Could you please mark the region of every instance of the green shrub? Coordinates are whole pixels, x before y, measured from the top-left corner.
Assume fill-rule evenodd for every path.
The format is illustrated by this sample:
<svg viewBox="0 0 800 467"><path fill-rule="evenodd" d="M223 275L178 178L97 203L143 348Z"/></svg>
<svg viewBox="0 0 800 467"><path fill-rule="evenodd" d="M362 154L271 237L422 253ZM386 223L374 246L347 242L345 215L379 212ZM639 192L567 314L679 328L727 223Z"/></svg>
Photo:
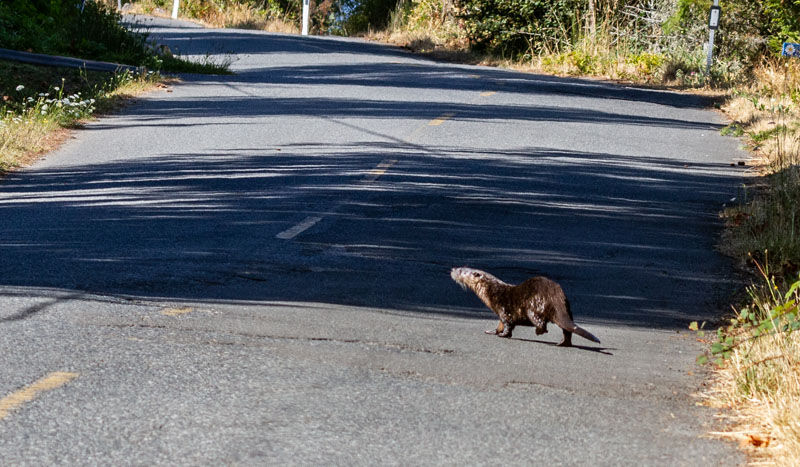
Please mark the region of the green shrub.
<svg viewBox="0 0 800 467"><path fill-rule="evenodd" d="M577 37L581 26L580 19L585 2L577 0L461 0L460 5L460 16L464 19L467 36L475 48L505 55L518 56L527 52L537 53L543 50L557 50L562 45Z"/></svg>
<svg viewBox="0 0 800 467"><path fill-rule="evenodd" d="M339 24L335 27L342 30L345 34L356 34L365 32L371 29L381 29L387 26L392 12L396 9L399 0L340 0L335 10L336 15L339 19Z"/></svg>
<svg viewBox="0 0 800 467"><path fill-rule="evenodd" d="M772 49L776 51L780 49L783 42L788 41L798 42L800 39L800 0L766 0L764 3L764 9L769 18L769 44Z"/></svg>
<svg viewBox="0 0 800 467"><path fill-rule="evenodd" d="M120 16L116 11L103 3L87 1L82 12L79 7L79 3L73 0L10 0L0 4L0 41L6 48L70 56L138 65L153 66L152 55L147 48L145 35L132 33L119 24Z"/></svg>

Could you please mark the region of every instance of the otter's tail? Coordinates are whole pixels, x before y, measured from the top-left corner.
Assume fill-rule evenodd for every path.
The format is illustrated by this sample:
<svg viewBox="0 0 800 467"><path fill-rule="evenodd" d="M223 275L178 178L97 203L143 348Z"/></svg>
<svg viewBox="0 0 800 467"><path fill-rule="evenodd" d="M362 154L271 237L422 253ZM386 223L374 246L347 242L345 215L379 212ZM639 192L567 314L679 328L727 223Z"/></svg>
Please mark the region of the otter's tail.
<svg viewBox="0 0 800 467"><path fill-rule="evenodd" d="M599 339L595 336L589 332L582 328L576 325L574 325L574 329L570 331L588 340L595 342L599 344L601 343Z"/></svg>
<svg viewBox="0 0 800 467"><path fill-rule="evenodd" d="M601 343L598 338L584 329L576 325L573 320L570 303L565 297L564 300L564 306L563 311L566 311L566 317L563 312L559 313L557 312L553 318L556 324L563 329L576 334L586 339L597 343Z"/></svg>

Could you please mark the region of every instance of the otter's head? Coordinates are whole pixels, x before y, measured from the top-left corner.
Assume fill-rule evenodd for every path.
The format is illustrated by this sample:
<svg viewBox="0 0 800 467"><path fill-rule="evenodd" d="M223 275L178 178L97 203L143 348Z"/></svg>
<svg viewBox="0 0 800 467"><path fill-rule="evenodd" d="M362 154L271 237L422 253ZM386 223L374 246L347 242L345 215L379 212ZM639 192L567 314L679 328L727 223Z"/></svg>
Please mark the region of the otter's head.
<svg viewBox="0 0 800 467"><path fill-rule="evenodd" d="M489 285L501 282L494 276L486 272L479 270L466 267L460 267L451 269L451 278L465 289L469 289L481 297Z"/></svg>
<svg viewBox="0 0 800 467"><path fill-rule="evenodd" d="M494 307L498 293L511 285L500 280L494 276L486 272L479 270L465 267L451 269L451 278L466 290L468 289L475 293L487 307L497 312Z"/></svg>

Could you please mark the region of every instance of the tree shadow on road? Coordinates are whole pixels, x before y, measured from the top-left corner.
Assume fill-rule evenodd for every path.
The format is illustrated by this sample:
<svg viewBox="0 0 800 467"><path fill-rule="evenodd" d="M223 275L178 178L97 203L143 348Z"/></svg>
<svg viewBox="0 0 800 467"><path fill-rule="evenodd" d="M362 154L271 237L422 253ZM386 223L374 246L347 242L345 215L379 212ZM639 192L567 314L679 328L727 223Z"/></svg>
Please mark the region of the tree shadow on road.
<svg viewBox="0 0 800 467"><path fill-rule="evenodd" d="M465 265L483 268L513 284L535 274L545 274L562 283L581 322L606 322L660 328L680 327L706 310L696 308L726 284L719 274L727 262L711 251L718 227L713 207L726 200L735 181L712 164L687 167L679 161L535 148L498 152L460 147L408 146L366 141L349 145L321 147L299 145L278 151L240 148L203 154L166 154L139 160L30 171L13 175L0 187L0 233L2 285L48 287L184 300L288 301L334 303L485 318L492 317L472 295L462 291L449 279L449 267ZM317 225L288 242L274 236L310 216L323 217ZM398 162L375 183L364 183L363 178L383 158Z"/></svg>
<svg viewBox="0 0 800 467"><path fill-rule="evenodd" d="M633 90L604 83L543 77L495 70L392 63L397 51L371 44L272 37L268 46L257 40L250 53L280 52L306 44L356 54L376 48L382 63L326 64L249 69L233 77L186 77L187 84L211 87L213 97L153 98L127 108L122 116L86 126L87 139L122 143L128 153L106 162L37 167L12 175L0 185L0 286L43 287L174 300L327 303L485 319L492 316L471 294L461 291L449 278L450 267L467 265L484 269L513 284L540 273L561 282L581 323L612 323L662 329L684 328L688 321L714 315L735 284L723 274L729 263L712 251L720 224L716 212L730 199L741 178L719 162L698 162L693 150L674 143L686 134L714 133L719 126L692 108L702 107L696 98L654 91ZM511 95L540 95L540 105L522 105L516 100L464 103L417 94L423 87L458 92L482 90L489 81ZM293 86L307 89L332 85L365 93L360 97L268 97L265 88ZM458 135L414 139L394 127L419 126L440 115L449 115L448 124L465 126ZM486 145L493 132L511 124L530 141L556 141L552 144ZM593 134L592 148L564 149L569 132L554 138L551 134L564 126ZM409 99L368 98L367 91L383 88L410 90ZM164 152L160 142L177 134L198 149ZM605 151L604 142L636 138L637 150ZM310 219L311 227L288 240L275 236ZM599 107L586 96L621 100L614 110ZM371 171L390 160L391 169L367 183ZM299 134L295 122L313 122L307 137Z"/></svg>

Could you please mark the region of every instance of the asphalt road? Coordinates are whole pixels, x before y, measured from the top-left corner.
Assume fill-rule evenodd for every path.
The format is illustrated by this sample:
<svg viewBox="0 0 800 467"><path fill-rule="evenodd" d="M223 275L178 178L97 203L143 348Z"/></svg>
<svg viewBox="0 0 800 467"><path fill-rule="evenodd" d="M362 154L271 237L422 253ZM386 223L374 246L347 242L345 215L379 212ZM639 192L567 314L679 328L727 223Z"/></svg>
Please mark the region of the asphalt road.
<svg viewBox="0 0 800 467"><path fill-rule="evenodd" d="M743 171L729 164L744 157L734 139L720 136L721 118L695 97L604 83L430 62L389 47L353 40L202 29L188 23L148 19L152 34L184 54L233 58L234 76L184 76L181 83L138 99L119 113L88 124L60 150L0 182L0 454L3 465L395 464L546 465L734 465L744 462L733 446L703 435L715 427L714 412L695 405L702 374L693 362L701 349L686 327L691 320L712 318L727 309L726 298L734 288L729 262L714 251L721 206L737 194ZM510 341L482 333L496 324L492 314L448 277L451 266L483 268L512 283L542 273L561 283L572 303L576 322L603 340L600 346L575 336L575 348L556 348L560 331L539 336L521 327Z"/></svg>

